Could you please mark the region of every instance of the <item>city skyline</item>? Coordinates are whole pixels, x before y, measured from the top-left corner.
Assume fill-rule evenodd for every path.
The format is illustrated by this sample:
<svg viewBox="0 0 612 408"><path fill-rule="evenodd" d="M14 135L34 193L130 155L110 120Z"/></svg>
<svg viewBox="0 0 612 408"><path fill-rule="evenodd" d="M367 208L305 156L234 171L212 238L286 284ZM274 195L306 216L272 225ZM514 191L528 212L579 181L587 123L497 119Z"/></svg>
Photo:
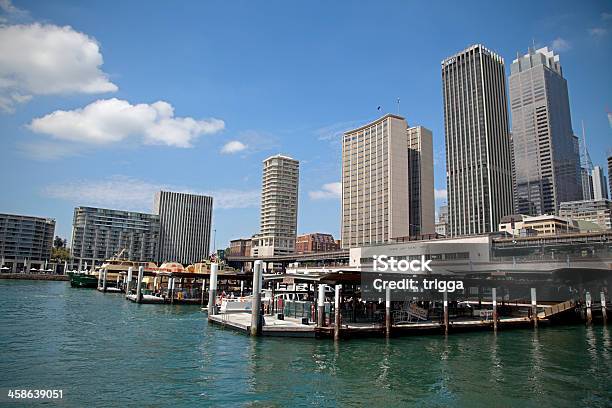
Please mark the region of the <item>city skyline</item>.
<svg viewBox="0 0 612 408"><path fill-rule="evenodd" d="M604 107L610 103L610 77L605 69L610 63L608 10L593 4L567 18L572 3L561 3L552 16L546 3L536 5L527 19L503 34L495 34L495 25L489 22L475 29L460 23L456 33L443 24L450 17L440 16L440 29L425 46L409 38L411 30L377 25L358 34L350 26L350 19L333 19L341 10L327 7L332 19L311 33L316 37L331 37L333 48L346 43L335 57L324 47L316 48L297 31L284 40L274 38L274 30L286 24L260 15L246 25L248 8L231 22L225 17L229 7L198 6L198 12L222 15L221 21L201 30L182 28L173 38L184 42L165 59L182 61L184 72L153 56L155 49L139 34L124 49L133 50L136 55L120 54L118 47L138 7L129 4L118 18L115 35L97 24L109 18L101 4L93 4L87 9L59 4L51 6L15 1L12 5L25 13L4 12L5 30L18 24L29 28L71 25L71 33L81 33L99 44L100 65L94 65L102 74L103 81L96 92L44 91L26 84L12 100L13 113L1 112L0 141L7 154L0 165L4 175L1 188L12 193L3 200L1 211L56 218L58 236L70 237L72 211L76 206L88 205L149 212L151 191L164 190L207 193L215 197L214 228L218 230L217 247L224 247L230 239L258 232L260 179L258 169L263 158L281 151L301 161L298 233L313 231L328 232L339 238L340 203L339 199L340 163L339 145L342 132L380 116L379 110L404 115L409 124L417 123L431 129L434 136L434 166L437 207L446 200L442 98L439 61L474 43L482 43L501 54L507 61L505 75L509 75L508 63L535 40L537 45L550 47L561 55L569 89L573 127L584 118L594 163L604 167L610 134ZM124 109L144 112L157 118L151 126L146 124L118 141L100 143L95 132L78 135L68 132L52 113L61 110L77 115L87 125L96 124L95 118L87 115L99 109ZM390 66L346 70L345 58L374 46L396 48L399 41L408 54L420 54L418 62L398 56ZM222 30L223 36L214 36L215 24L240 25L248 32L265 22L272 28L258 37L264 56L249 54L248 38ZM169 32L161 9L152 6L152 23L138 25L167 54L174 42L161 37ZM476 14L483 17L500 15L502 9L479 2L464 7L452 6L456 16ZM399 11L393 19L412 14L433 19L436 11L414 5L402 7L383 6ZM173 139L161 138L158 126L163 119L188 128ZM309 59L332 61L320 68L297 66ZM248 65L223 75L218 68L233 66L236 61L248 61ZM304 55L283 50L289 41L307 50ZM227 50L234 46L248 57L237 59ZM367 5L351 12L359 16L373 12ZM172 17L190 21L185 12L173 11ZM267 107L253 104L266 94ZM87 18L92 12L102 16L96 23ZM255 108L253 115L240 108L245 104ZM192 54L200 39L203 43L201 52ZM266 56L279 66L263 64ZM42 156L55 156L56 160L39 161ZM296 13L314 13L298 6ZM159 34L151 32L157 21ZM94 139L86 143L78 137ZM137 44L149 44L139 50Z"/></svg>

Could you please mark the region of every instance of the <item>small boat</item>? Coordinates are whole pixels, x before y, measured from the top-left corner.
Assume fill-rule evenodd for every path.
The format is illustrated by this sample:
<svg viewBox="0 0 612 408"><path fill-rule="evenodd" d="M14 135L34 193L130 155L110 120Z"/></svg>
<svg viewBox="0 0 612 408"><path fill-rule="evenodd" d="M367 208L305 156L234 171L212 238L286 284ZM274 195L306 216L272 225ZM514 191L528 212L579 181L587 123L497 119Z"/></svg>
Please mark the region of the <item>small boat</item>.
<svg viewBox="0 0 612 408"><path fill-rule="evenodd" d="M89 272L78 272L72 271L67 273L70 277L70 281L71 287L78 288L96 288L98 284L98 279L97 275L95 275Z"/></svg>

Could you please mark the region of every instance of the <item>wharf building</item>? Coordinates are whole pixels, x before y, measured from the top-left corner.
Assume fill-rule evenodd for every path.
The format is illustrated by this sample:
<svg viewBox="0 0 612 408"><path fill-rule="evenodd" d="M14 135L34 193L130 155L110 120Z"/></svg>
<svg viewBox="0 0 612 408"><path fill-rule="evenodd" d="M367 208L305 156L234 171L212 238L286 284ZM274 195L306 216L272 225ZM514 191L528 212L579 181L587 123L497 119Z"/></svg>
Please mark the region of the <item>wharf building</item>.
<svg viewBox="0 0 612 408"><path fill-rule="evenodd" d="M529 48L528 53L514 60L511 66L511 73L509 79L509 92L512 117L512 132L514 153L516 185L515 210L517 214L535 215L548 214L557 214L560 202L579 200L583 196L582 187L578 138L573 133L571 121L567 82L563 75L559 57L546 47L536 50Z"/></svg>
<svg viewBox="0 0 612 408"><path fill-rule="evenodd" d="M297 230L299 171L299 161L287 156L279 155L269 157L263 161L262 193L261 198L260 221L260 232L254 236L250 255L257 257L262 257L294 253L295 249Z"/></svg>
<svg viewBox="0 0 612 408"><path fill-rule="evenodd" d="M612 201L608 199L595 199L591 200L585 200L561 203L559 212L561 216L577 220L587 221L596 224L601 228L605 230L609 230L612 229Z"/></svg>
<svg viewBox="0 0 612 408"><path fill-rule="evenodd" d="M499 228L499 232L506 232L514 236L532 236L536 235L541 236L575 233L580 232L580 227L576 221L565 217L554 215L541 215L537 216L519 215L504 216L500 221Z"/></svg>
<svg viewBox="0 0 612 408"><path fill-rule="evenodd" d="M157 257L160 229L159 216L145 213L82 206L74 209L71 243L71 254L73 266L81 270L85 268L101 265L104 261L121 253L122 258L134 261L145 262L154 262Z"/></svg>
<svg viewBox="0 0 612 408"><path fill-rule="evenodd" d="M226 255L230 256L239 257L251 256L251 248L252 238L240 238L236 239L230 241L229 251Z"/></svg>
<svg viewBox="0 0 612 408"><path fill-rule="evenodd" d="M48 261L50 260L55 230L55 219L1 213L0 218L0 272L8 272L13 273L28 272L32 269L46 269Z"/></svg>
<svg viewBox="0 0 612 408"><path fill-rule="evenodd" d="M175 192L161 191L155 194L153 213L159 217L159 241L157 261L161 263L166 262L179 262L186 265L198 262L208 258L210 254L210 236L212 221L213 198L209 196Z"/></svg>
<svg viewBox="0 0 612 408"><path fill-rule="evenodd" d="M345 132L343 136L342 151L342 215L341 240L343 249L389 242L394 239L416 235L433 234L435 230L434 220L433 167L432 133L427 129L420 126L409 128L405 119L399 115L388 114L359 128Z"/></svg>
<svg viewBox="0 0 612 408"><path fill-rule="evenodd" d="M321 233L312 233L308 234L303 234L296 237L296 248L295 252L299 254L303 254L321 252L330 252L340 250L340 245L331 234Z"/></svg>
<svg viewBox="0 0 612 408"><path fill-rule="evenodd" d="M444 60L441 64L443 89L448 201L448 216L449 230L447 235L451 237L492 232L497 229L501 217L513 213L512 157L508 121L506 82L503 58L478 43Z"/></svg>

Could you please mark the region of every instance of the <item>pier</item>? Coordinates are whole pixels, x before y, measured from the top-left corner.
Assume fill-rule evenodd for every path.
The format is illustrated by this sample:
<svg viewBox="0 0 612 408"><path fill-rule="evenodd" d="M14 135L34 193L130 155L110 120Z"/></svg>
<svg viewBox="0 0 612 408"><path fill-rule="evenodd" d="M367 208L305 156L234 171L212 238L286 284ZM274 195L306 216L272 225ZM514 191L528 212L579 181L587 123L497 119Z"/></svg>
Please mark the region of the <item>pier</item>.
<svg viewBox="0 0 612 408"><path fill-rule="evenodd" d="M489 288L490 299L483 299L482 291L476 298L465 293L448 298L446 291L441 299L404 301L391 301L390 290L383 294L384 299L377 301L360 301L359 273L346 271L342 273L331 273L315 276L264 275L262 293L267 294L263 298L251 297L250 309L261 312L261 318L249 311L234 311L220 312L216 307L208 316L209 323L255 336L326 338L338 340L360 337L383 337L434 334L446 335L463 332L481 330L502 331L515 328L536 328L556 323L605 322L609 307L603 295L601 303L589 302L591 292L585 291L585 300L538 301L536 288L523 287L522 292L531 296L510 300L499 295L496 287ZM284 300L280 295L301 295L307 300ZM252 287L257 287L259 265L256 264Z"/></svg>
<svg viewBox="0 0 612 408"><path fill-rule="evenodd" d="M481 330L503 331L514 328L535 328L556 323L606 323L609 306L606 294L593 286L583 286L569 298L563 298L565 292L557 287L557 292L542 293L529 285L544 281L550 286L551 275L535 276L517 275L515 281L512 274L491 274L485 279L481 276L465 276L466 290L459 293L434 293L434 298L417 297L403 300L392 299L390 290L381 292L378 300L364 297L363 274L371 273L348 268L309 269L308 273L263 273L263 261L254 261L253 273L222 269L214 262L207 271L163 270L147 270L143 266L111 275L103 270L98 274L98 290L105 293L123 292L127 301L142 304L177 305L200 305L206 313L210 324L234 330L252 336L277 337L297 337L341 340L360 337L391 337L428 334L449 335L462 332ZM564 269L560 271L565 277L568 271Z"/></svg>

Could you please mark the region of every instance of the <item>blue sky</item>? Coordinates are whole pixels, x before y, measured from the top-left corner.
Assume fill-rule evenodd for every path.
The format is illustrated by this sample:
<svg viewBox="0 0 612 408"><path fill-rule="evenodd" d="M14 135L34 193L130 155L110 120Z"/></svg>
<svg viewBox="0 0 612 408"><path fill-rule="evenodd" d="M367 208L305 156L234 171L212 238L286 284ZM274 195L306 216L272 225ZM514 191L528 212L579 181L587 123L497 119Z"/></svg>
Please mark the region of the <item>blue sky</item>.
<svg viewBox="0 0 612 408"><path fill-rule="evenodd" d="M446 190L440 60L474 43L481 43L505 57L508 69L512 59L532 44L553 46L559 54L568 83L574 131L580 134L580 121L585 120L590 153L595 164L605 165L605 152L612 147L612 134L605 111L612 108L612 1L471 2L267 2L55 1L0 1L0 141L2 152L0 163L0 211L57 218L57 234L69 238L74 205L91 205L145 211L150 210L154 191L160 188L207 193L215 195L214 223L217 230L217 247L225 247L230 239L258 232L261 161L274 153L288 154L301 161L298 232L339 232L340 206L336 191L340 176L340 132L377 117L377 105L387 112L397 113L396 98L401 98L400 112L410 124L426 126L434 132L435 182L439 206Z"/></svg>

